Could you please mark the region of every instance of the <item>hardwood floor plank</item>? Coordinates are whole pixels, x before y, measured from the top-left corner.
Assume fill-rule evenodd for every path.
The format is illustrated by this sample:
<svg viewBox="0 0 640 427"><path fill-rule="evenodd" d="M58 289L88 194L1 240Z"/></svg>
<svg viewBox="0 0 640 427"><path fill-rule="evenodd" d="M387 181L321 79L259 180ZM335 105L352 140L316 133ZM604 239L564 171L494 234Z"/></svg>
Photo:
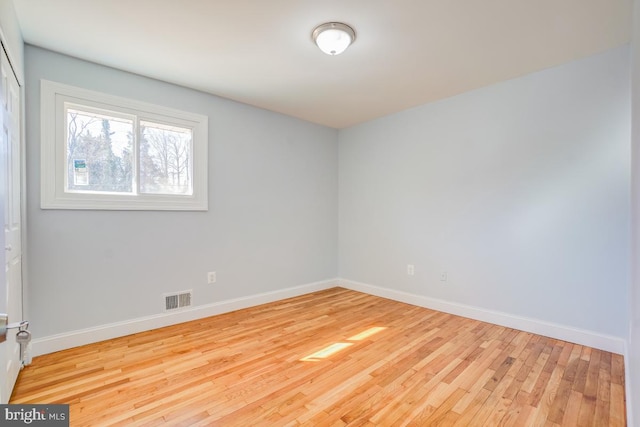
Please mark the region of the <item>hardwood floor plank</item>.
<svg viewBox="0 0 640 427"><path fill-rule="evenodd" d="M476 416L485 403L488 399L492 392L482 387L474 397L472 401L465 409L460 415L460 416L453 425L456 426L463 427L473 425Z"/></svg>
<svg viewBox="0 0 640 427"><path fill-rule="evenodd" d="M624 385L624 361L622 356L615 354L611 354L611 381L613 384Z"/></svg>
<svg viewBox="0 0 640 427"><path fill-rule="evenodd" d="M601 358L596 403L596 409L594 417L594 425L609 425L610 407L610 360L606 363L602 363L606 356L603 354Z"/></svg>
<svg viewBox="0 0 640 427"><path fill-rule="evenodd" d="M506 357L502 362L500 366L496 369L493 375L489 381L485 384L484 388L491 391L495 390L495 389L500 382L507 373L509 369L511 369L515 360L513 357ZM500 356L499 358L495 360L500 360Z"/></svg>
<svg viewBox="0 0 640 427"><path fill-rule="evenodd" d="M618 426L622 426L626 425L626 412L624 396L624 385L613 383L611 385L610 420L609 424L611 427Z"/></svg>
<svg viewBox="0 0 640 427"><path fill-rule="evenodd" d="M553 420L549 419L552 404L555 400L564 374L564 368L561 366L556 366L551 372L545 384L541 384L540 397L536 399L530 397L530 402L534 402L538 402L536 404L535 417L533 421L533 425L556 424ZM535 406L531 403L530 403L530 406Z"/></svg>
<svg viewBox="0 0 640 427"><path fill-rule="evenodd" d="M571 394L572 386L572 382L575 377L575 373L578 366L578 360L574 360L568 364L563 373L563 376L557 391L555 398L550 407L548 419L553 422L558 424L562 423L567 405Z"/></svg>
<svg viewBox="0 0 640 427"><path fill-rule="evenodd" d="M447 414L450 410L466 392L464 389L460 389L458 388L447 396L440 405L436 406L434 411L426 417L418 416L411 421L417 425L425 426L434 425L442 425L444 421L448 419Z"/></svg>
<svg viewBox="0 0 640 427"><path fill-rule="evenodd" d="M235 425L266 426L426 426L522 426L625 425L624 364L622 356L574 344L414 306L340 288L334 288L289 299L37 357L20 375L10 403L70 403L71 425L160 426Z"/></svg>

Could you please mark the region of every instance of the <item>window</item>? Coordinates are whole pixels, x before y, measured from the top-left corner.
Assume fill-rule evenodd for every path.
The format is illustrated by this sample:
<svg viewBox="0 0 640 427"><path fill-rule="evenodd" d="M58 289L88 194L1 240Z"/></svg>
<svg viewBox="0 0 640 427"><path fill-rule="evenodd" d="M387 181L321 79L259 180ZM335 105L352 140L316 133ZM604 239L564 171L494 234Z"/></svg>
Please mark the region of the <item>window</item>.
<svg viewBox="0 0 640 427"><path fill-rule="evenodd" d="M41 205L42 209L106 209L129 210L207 210L207 166L208 120L206 116L176 110L42 80L41 85L41 120L42 182Z"/></svg>

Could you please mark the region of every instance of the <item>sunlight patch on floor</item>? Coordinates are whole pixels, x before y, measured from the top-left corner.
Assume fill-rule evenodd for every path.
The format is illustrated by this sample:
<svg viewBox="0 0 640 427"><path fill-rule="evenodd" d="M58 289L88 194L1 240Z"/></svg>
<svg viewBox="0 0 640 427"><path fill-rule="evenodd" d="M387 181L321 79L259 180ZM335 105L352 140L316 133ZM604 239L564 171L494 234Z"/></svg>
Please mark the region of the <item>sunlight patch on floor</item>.
<svg viewBox="0 0 640 427"><path fill-rule="evenodd" d="M342 350L348 347L353 345L353 343L345 343L341 342L339 343L335 343L328 346L310 355L299 360L304 361L319 361L325 359Z"/></svg>
<svg viewBox="0 0 640 427"><path fill-rule="evenodd" d="M315 362L323 360L353 345L353 342L339 342L330 345L310 355L299 360L302 361L311 361ZM372 327L349 338L345 341L361 341L383 330L388 329L385 327Z"/></svg>

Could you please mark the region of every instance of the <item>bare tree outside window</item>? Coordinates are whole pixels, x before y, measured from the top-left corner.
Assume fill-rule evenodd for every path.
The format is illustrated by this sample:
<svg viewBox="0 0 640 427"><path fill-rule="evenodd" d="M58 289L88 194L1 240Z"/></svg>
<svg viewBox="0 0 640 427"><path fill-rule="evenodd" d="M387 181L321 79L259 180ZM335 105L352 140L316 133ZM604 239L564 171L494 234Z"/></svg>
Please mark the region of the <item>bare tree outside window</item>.
<svg viewBox="0 0 640 427"><path fill-rule="evenodd" d="M190 129L161 125L156 123L141 121L140 126L141 139L140 144L140 193L169 194L192 194L192 168L191 164L192 140L192 133Z"/></svg>
<svg viewBox="0 0 640 427"><path fill-rule="evenodd" d="M129 120L70 109L67 112L67 190L79 191L131 193L133 185L132 170L133 122Z"/></svg>
<svg viewBox="0 0 640 427"><path fill-rule="evenodd" d="M133 121L101 114L95 114L79 110L67 109L67 190L86 192L106 192L129 193L133 192L133 164L134 128ZM192 185L191 157L192 149L192 133L190 129L164 125L147 121L139 121L139 192L149 194L170 194L189 195L193 194Z"/></svg>

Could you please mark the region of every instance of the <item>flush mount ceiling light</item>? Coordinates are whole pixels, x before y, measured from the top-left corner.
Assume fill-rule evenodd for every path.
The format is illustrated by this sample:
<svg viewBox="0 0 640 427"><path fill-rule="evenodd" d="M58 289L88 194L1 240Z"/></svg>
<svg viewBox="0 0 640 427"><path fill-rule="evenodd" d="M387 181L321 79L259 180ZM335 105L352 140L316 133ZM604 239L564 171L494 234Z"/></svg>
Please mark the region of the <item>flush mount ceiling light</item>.
<svg viewBox="0 0 640 427"><path fill-rule="evenodd" d="M337 55L345 51L355 40L355 31L349 26L343 23L335 22L330 22L317 26L312 33L312 37L317 46L325 53L329 55Z"/></svg>

